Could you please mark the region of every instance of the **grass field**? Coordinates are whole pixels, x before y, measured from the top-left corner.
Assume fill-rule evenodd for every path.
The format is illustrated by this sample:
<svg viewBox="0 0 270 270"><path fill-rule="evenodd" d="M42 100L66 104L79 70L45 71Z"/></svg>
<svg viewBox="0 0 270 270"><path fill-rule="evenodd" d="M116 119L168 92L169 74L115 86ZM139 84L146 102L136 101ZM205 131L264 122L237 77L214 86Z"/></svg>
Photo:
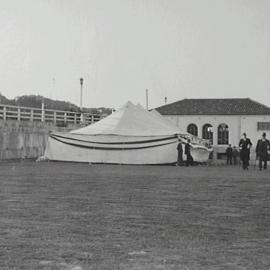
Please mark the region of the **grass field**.
<svg viewBox="0 0 270 270"><path fill-rule="evenodd" d="M255 170L243 171L238 167L209 167L133 166L87 165L86 164L17 162L19 163L1 163L0 168L0 269L67 269L72 270L93 269L125 269L129 270L140 269L144 270L167 269L184 270L251 269L270 269L270 171L261 171Z"/></svg>

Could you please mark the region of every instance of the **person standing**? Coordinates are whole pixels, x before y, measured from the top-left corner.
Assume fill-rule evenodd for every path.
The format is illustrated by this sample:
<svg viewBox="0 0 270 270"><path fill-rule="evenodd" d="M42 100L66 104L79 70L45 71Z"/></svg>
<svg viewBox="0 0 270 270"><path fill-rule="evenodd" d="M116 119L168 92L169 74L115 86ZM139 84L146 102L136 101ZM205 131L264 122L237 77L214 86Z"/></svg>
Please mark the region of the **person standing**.
<svg viewBox="0 0 270 270"><path fill-rule="evenodd" d="M241 139L239 143L240 151L240 157L242 161L242 166L244 170L248 170L250 157L250 150L252 146L251 140L248 138L247 137L246 133L243 133L243 137Z"/></svg>
<svg viewBox="0 0 270 270"><path fill-rule="evenodd" d="M186 162L186 166L193 165L193 158L191 154L191 146L190 141L191 143L190 139L188 139L186 144L185 147Z"/></svg>
<svg viewBox="0 0 270 270"><path fill-rule="evenodd" d="M180 166L184 165L183 164L183 152L182 141L179 137L178 142L177 148L178 154L177 165Z"/></svg>
<svg viewBox="0 0 270 270"><path fill-rule="evenodd" d="M266 135L265 131L262 135L262 138L258 140L256 147L256 157L260 158L259 159L259 169L262 170L262 163L264 163L264 169L267 169L268 153L270 149L270 143L268 139L266 139Z"/></svg>
<svg viewBox="0 0 270 270"><path fill-rule="evenodd" d="M231 144L229 144L228 148L226 150L227 161L227 165L232 165L232 156L233 150L231 146Z"/></svg>
<svg viewBox="0 0 270 270"><path fill-rule="evenodd" d="M237 161L238 155L239 154L237 149L236 146L233 146L232 154L233 160L233 164L236 165L238 164L238 159Z"/></svg>

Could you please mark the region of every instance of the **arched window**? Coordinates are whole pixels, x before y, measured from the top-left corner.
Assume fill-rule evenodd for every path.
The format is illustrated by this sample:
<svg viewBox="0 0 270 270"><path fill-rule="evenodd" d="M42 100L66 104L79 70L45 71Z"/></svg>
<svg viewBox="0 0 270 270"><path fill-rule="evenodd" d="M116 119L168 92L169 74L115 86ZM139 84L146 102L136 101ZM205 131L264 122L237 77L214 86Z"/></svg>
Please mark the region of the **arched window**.
<svg viewBox="0 0 270 270"><path fill-rule="evenodd" d="M229 144L229 129L228 125L224 124L220 124L218 127L218 144L220 145Z"/></svg>
<svg viewBox="0 0 270 270"><path fill-rule="evenodd" d="M213 128L211 124L205 124L202 129L202 138L210 141L211 145L213 144L213 130L212 130Z"/></svg>
<svg viewBox="0 0 270 270"><path fill-rule="evenodd" d="M187 132L195 136L198 136L198 129L196 125L194 124L189 124L187 128Z"/></svg>

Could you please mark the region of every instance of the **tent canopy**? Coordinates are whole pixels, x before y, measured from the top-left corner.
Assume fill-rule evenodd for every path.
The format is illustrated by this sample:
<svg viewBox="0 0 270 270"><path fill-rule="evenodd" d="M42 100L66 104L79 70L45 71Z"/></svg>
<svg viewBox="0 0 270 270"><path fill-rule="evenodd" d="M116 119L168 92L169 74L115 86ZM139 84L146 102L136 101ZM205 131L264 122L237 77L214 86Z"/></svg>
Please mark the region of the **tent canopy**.
<svg viewBox="0 0 270 270"><path fill-rule="evenodd" d="M176 125L169 119L165 119L165 117L160 114L157 110L154 109L150 111L151 115L156 118L160 120L158 121L161 121L166 125L171 128L176 128ZM192 135L185 131L181 130L178 127L178 134L185 135L187 135L192 136Z"/></svg>
<svg viewBox="0 0 270 270"><path fill-rule="evenodd" d="M170 135L179 134L179 130L178 128L166 123L157 117L155 117L146 110L140 106L136 106L129 101L125 105L115 112L107 117L91 125L75 130L71 131L72 134L91 135L111 135L134 136L165 136Z"/></svg>

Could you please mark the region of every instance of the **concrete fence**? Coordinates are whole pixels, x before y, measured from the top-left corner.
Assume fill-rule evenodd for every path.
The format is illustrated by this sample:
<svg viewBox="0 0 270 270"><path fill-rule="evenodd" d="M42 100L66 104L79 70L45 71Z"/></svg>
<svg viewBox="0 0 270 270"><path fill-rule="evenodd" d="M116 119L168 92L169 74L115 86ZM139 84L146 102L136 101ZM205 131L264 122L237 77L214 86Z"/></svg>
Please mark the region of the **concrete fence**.
<svg viewBox="0 0 270 270"><path fill-rule="evenodd" d="M68 127L56 127L53 123L24 121L5 120L0 120L0 160L25 159L35 159L43 155L47 143L48 135L51 130L66 132L79 127L78 125L68 125Z"/></svg>

